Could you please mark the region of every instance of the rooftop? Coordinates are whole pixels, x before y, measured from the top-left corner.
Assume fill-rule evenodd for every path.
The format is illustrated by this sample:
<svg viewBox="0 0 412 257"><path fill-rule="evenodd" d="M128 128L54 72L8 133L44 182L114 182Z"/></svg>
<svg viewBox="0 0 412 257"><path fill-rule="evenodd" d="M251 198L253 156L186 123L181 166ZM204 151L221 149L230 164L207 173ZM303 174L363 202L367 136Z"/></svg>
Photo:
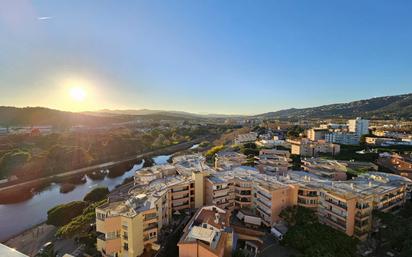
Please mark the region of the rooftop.
<svg viewBox="0 0 412 257"><path fill-rule="evenodd" d="M0 243L0 256L3 257L28 257L28 256L16 250L5 245Z"/></svg>

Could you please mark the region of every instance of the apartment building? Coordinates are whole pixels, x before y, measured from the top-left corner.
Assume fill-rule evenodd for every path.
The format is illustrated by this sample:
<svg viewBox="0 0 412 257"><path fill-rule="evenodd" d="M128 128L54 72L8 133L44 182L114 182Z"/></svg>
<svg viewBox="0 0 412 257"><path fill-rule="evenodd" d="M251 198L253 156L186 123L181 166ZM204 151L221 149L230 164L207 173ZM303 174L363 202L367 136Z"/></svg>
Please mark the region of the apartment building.
<svg viewBox="0 0 412 257"><path fill-rule="evenodd" d="M198 210L186 226L182 236L178 244L179 250L179 257L216 257L231 256L233 236L231 229L229 228L230 224L230 213L227 211L213 205L203 207Z"/></svg>
<svg viewBox="0 0 412 257"><path fill-rule="evenodd" d="M284 173L288 171L292 165L289 151L272 149L263 149L259 151L259 156L255 157L255 165L260 172L270 175L276 175L280 173L284 174Z"/></svg>
<svg viewBox="0 0 412 257"><path fill-rule="evenodd" d="M199 154L193 154L189 155L182 155L173 157L172 162L173 165L176 169L178 174L186 176L191 176L193 172L201 171L208 172L214 172L214 170L205 163L206 159L203 155Z"/></svg>
<svg viewBox="0 0 412 257"><path fill-rule="evenodd" d="M215 154L215 163L214 168L217 170L227 170L242 166L242 164L246 162L248 157L243 154L231 151L222 151Z"/></svg>
<svg viewBox="0 0 412 257"><path fill-rule="evenodd" d="M348 120L348 126L349 132L357 134L359 136L365 135L369 134L369 120L362 119L361 117L358 117L355 119Z"/></svg>
<svg viewBox="0 0 412 257"><path fill-rule="evenodd" d="M389 146L400 145L411 146L412 144L412 139L404 138L401 139L384 137L365 137L365 140L366 144L380 146Z"/></svg>
<svg viewBox="0 0 412 257"><path fill-rule="evenodd" d="M135 185L126 191L119 189L110 194L108 203L96 209L97 249L106 257L124 256L131 257L138 257L147 249L159 249L158 236L161 229L172 222L174 214L192 214L197 209L203 210L204 205L213 205L219 214L228 215L235 209L243 210L247 213L253 213L254 217L261 219L261 224L269 227L280 220L279 213L288 206L300 205L315 210L320 221L349 235L363 239L367 237L372 228L372 210L391 211L400 208L409 196L412 181L398 175L376 172L365 173L354 179L347 181L334 181L329 177L322 177L305 171L290 171L285 175L272 176L264 174L251 167L238 167L233 169L219 172L207 169L194 171L191 176L181 175L164 175L160 178L156 176L152 177L142 174L146 179L135 179ZM218 235L222 231L216 224L201 221L219 229L213 234L205 234L203 230L188 226L179 246L187 251L199 250L200 256L223 256ZM192 221L199 219L199 210ZM171 167L164 166L165 170L172 170ZM162 172L152 172L157 175Z"/></svg>
<svg viewBox="0 0 412 257"><path fill-rule="evenodd" d="M327 133L325 136L325 141L327 142L340 144L347 145L358 145L360 142L360 138L361 136L355 133L337 132L330 132L332 133Z"/></svg>
<svg viewBox="0 0 412 257"><path fill-rule="evenodd" d="M174 176L167 177L153 180L148 183L138 184L133 187L124 198L113 195L108 203L100 207L96 208L96 229L98 233L97 246L98 250L105 256L111 257L120 256L138 256L142 254L145 248L156 248L157 237L160 229L165 225L169 224L172 214L181 213L185 213L189 214L196 207L195 190L195 183L196 177Z"/></svg>
<svg viewBox="0 0 412 257"><path fill-rule="evenodd" d="M330 160L319 158L315 158L305 158L301 160L303 170L321 177L327 178L331 180L346 180L347 178L346 172L348 170L346 165L335 160Z"/></svg>
<svg viewBox="0 0 412 257"><path fill-rule="evenodd" d="M258 136L259 135L255 132L249 132L251 133L241 134L237 135L235 139L234 140L234 144L240 144L251 143L255 142Z"/></svg>
<svg viewBox="0 0 412 257"><path fill-rule="evenodd" d="M331 181L327 179L321 178L315 175L301 172L291 172L287 180L280 179L286 183L291 183L299 187L298 192L298 205L312 208L316 211L320 221L321 222L345 233L349 236L354 236L362 240L367 238L372 229L372 210L376 209L382 211L387 212L395 210L401 207L409 196L410 188L412 181L403 177L391 174L376 172L364 173L357 178L349 181Z"/></svg>
<svg viewBox="0 0 412 257"><path fill-rule="evenodd" d="M332 132L326 133L324 138L326 142L348 145L357 145L360 143L360 139L362 135L366 135L369 134L369 120L366 120L359 117L355 118L357 119L348 120L348 130L335 130Z"/></svg>
<svg viewBox="0 0 412 257"><path fill-rule="evenodd" d="M305 156L310 157L315 157L317 156L321 153L330 154L334 156L335 155L339 154L340 150L340 146L337 144L332 143L324 141L324 140L315 141L311 141L305 138L298 140L290 140L292 139L287 140L291 145L291 153L297 155Z"/></svg>
<svg viewBox="0 0 412 257"><path fill-rule="evenodd" d="M387 169L388 169L396 174L412 179L412 155L402 155L396 154L382 153L384 154L380 154L377 163L381 166Z"/></svg>
<svg viewBox="0 0 412 257"><path fill-rule="evenodd" d="M307 138L312 141L324 140L325 139L325 135L329 132L329 129L327 128L312 128L307 130Z"/></svg>

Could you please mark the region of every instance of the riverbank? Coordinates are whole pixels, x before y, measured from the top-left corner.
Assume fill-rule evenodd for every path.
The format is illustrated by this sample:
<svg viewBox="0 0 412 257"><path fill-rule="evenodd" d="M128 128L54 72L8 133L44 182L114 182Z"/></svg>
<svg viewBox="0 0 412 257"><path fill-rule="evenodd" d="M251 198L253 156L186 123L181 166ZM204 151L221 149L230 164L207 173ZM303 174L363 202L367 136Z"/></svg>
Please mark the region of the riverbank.
<svg viewBox="0 0 412 257"><path fill-rule="evenodd" d="M57 205L66 203L71 201L82 200L85 194L94 188L100 186L109 188L109 190L113 190L127 179L133 176L136 171L142 167L143 163L138 161L133 161L126 165L120 165L119 170L122 175L113 177L107 175L103 176L99 176L95 174L92 176L85 175L86 182L78 183L73 191L66 193L60 193L60 183L52 183L46 186L43 185L42 189L32 193L24 200L17 203L5 204L0 204L0 241L4 241L25 231L34 227L38 224L45 221L47 217L47 211ZM190 153L189 148L195 144L191 141L187 146L180 150L176 148L170 148L166 151L160 153L168 153L168 155L162 155L152 156L156 164L165 164L173 154L180 153ZM22 191L17 190L14 197L21 195Z"/></svg>
<svg viewBox="0 0 412 257"><path fill-rule="evenodd" d="M105 169L113 169L112 173L119 173L120 176L123 171L131 168L136 161L140 161L145 158L149 158L158 155L169 155L189 148L194 145L199 143L204 140L210 138L210 136L203 137L179 144L170 146L167 147L131 157L126 158L122 160L109 162L92 166L61 173L55 175L15 184L1 187L0 190L0 204L7 204L21 202L29 199L37 192L48 186L52 183L64 183L71 179L77 180L85 175Z"/></svg>

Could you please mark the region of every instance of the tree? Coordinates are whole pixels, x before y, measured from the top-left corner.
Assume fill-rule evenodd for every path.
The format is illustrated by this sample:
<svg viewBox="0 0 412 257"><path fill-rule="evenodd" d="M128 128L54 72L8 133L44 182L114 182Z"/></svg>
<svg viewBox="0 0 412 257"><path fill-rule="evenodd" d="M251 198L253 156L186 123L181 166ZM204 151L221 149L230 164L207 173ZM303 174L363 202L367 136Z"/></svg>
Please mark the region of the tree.
<svg viewBox="0 0 412 257"><path fill-rule="evenodd" d="M289 230L285 235L282 243L297 250L302 253L301 257L351 257L356 256L356 248L357 240L354 239L339 231L318 222L313 210L307 208L294 206L296 207L289 207L281 212L280 216L288 222L290 226Z"/></svg>
<svg viewBox="0 0 412 257"><path fill-rule="evenodd" d="M89 192L84 196L83 200L87 202L97 202L106 199L106 198L109 193L109 191L107 187L99 187L95 188Z"/></svg>
<svg viewBox="0 0 412 257"><path fill-rule="evenodd" d="M412 207L412 203L407 202L404 207L397 214L378 212L380 211L375 211L373 216L376 221L382 225L379 228L379 233L376 234L375 237L378 241L380 246L386 245L389 249L387 250L393 249L397 252L399 252L399 256L405 257L407 256L411 256L412 250Z"/></svg>
<svg viewBox="0 0 412 257"><path fill-rule="evenodd" d="M304 207L298 206L291 206L284 209L282 210L279 216L289 224L289 226L293 226L303 224L312 224L314 223L318 220L313 210Z"/></svg>
<svg viewBox="0 0 412 257"><path fill-rule="evenodd" d="M65 204L58 205L54 207L47 212L47 219L46 223L50 225L55 225L53 226L59 227L69 223L73 218L81 214L83 211L88 205L88 203L83 201L75 201Z"/></svg>
<svg viewBox="0 0 412 257"><path fill-rule="evenodd" d="M147 158L144 158L143 168L150 167L152 167L155 163L155 161L151 158L149 157L145 157Z"/></svg>
<svg viewBox="0 0 412 257"><path fill-rule="evenodd" d="M292 127L288 129L287 133L287 137L290 138L296 138L300 136L298 135L304 131L304 129L303 128L297 125L296 125L292 126Z"/></svg>
<svg viewBox="0 0 412 257"><path fill-rule="evenodd" d="M12 172L21 167L31 159L31 155L28 152L17 149L18 150L13 150L4 154L0 159L0 178L9 176Z"/></svg>
<svg viewBox="0 0 412 257"><path fill-rule="evenodd" d="M80 235L81 236L89 234L90 224L94 223L96 216L95 211L96 207L100 206L108 202L106 199L101 201L94 203L90 205L86 208L80 214L73 218L68 223L61 227L57 230L56 235L65 238L71 238L76 235Z"/></svg>

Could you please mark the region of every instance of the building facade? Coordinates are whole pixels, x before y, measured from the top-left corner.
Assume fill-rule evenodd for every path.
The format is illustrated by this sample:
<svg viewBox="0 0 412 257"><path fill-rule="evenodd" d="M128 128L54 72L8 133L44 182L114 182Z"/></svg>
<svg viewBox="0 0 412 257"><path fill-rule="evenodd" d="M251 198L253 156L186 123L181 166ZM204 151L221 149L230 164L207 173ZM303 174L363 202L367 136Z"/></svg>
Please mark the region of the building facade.
<svg viewBox="0 0 412 257"><path fill-rule="evenodd" d="M362 239L366 239L372 228L372 210L391 211L400 208L408 198L412 181L398 175L376 172L365 173L349 181L334 181L330 178L301 171L289 171L284 175L272 176L262 173L251 167L238 167L230 170L220 171L206 169L194 170L190 176L177 174L143 180L135 179L135 184L125 192L121 187L110 194L108 203L96 208L97 249L106 257L137 257L144 253L146 249L159 249L158 240L160 231L172 222L174 213L190 215L198 210L186 229L178 247L182 250L181 256L188 256L187 252L197 251L198 256L222 256L226 251L220 245L226 245L232 236L227 233L228 223L225 218L213 223L210 218L205 218L200 222L216 233L193 227L201 223L197 222L202 211L211 212L205 205L212 206L213 216L217 214L221 217L231 214L233 210L242 210L261 220L261 224L270 227L280 220L279 214L287 207L297 205L315 210L321 222L352 236ZM162 174L170 172L171 166L164 166L165 172L158 171ZM221 243L219 238L224 235L228 237Z"/></svg>

